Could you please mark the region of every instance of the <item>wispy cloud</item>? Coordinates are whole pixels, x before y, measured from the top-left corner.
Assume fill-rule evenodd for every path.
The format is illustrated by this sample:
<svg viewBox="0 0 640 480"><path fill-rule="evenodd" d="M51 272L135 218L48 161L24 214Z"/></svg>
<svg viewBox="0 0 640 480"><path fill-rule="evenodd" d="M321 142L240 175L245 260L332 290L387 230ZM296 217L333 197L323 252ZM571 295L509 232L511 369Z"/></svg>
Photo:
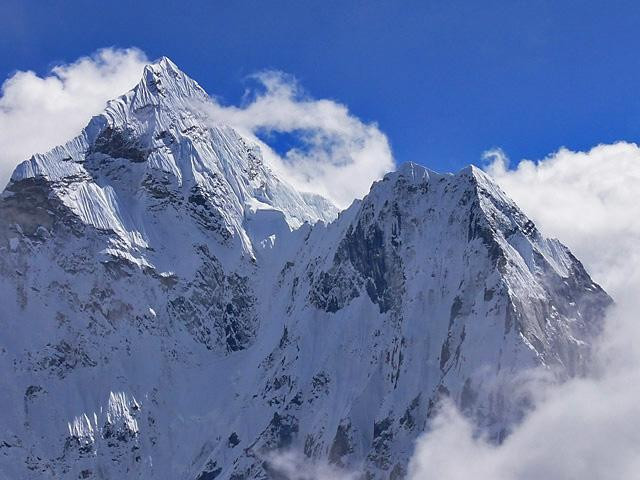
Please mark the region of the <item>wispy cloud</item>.
<svg viewBox="0 0 640 480"><path fill-rule="evenodd" d="M295 79L280 72L269 71L253 75L259 88L248 91L246 96L249 100L240 106L226 106L215 100L207 110L212 122L233 126L260 143L268 162L291 183L301 190L320 194L331 199L339 206L345 207L355 198L365 195L373 182L395 167L388 139L375 123L366 123L353 115L345 105L326 99L313 99L306 94ZM260 139L273 132L293 134L298 144L281 155Z"/></svg>

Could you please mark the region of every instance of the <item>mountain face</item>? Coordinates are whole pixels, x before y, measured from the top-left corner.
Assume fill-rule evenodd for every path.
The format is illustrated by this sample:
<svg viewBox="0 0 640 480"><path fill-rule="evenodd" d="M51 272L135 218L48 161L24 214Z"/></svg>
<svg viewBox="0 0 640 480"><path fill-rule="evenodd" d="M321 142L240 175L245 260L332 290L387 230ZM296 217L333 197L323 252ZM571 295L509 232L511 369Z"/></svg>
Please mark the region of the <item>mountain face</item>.
<svg viewBox="0 0 640 480"><path fill-rule="evenodd" d="M270 460L275 452L287 451L363 473L369 478L402 479L417 436L426 430L440 400L449 398L499 442L527 407L513 386L514 378L531 368L541 367L562 378L581 374L610 297L591 279L577 259L557 240L547 239L486 174L472 166L454 174L440 174L408 162L373 185L369 194L341 212L321 197L297 191L265 165L258 147L227 126L212 126L199 111L208 94L166 58L146 67L142 81L96 116L76 139L19 165L0 200L0 478L112 479L117 478L208 480L215 479L286 478Z"/></svg>

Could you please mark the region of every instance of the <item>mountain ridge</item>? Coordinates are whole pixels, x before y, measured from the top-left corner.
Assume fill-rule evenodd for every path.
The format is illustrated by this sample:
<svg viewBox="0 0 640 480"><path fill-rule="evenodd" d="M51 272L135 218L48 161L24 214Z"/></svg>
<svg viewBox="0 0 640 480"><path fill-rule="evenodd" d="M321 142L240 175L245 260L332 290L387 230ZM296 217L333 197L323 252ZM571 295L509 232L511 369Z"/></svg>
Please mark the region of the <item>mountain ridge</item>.
<svg viewBox="0 0 640 480"><path fill-rule="evenodd" d="M369 193L340 213L328 201L297 192L265 164L258 148L230 127L204 123L194 103L208 100L205 92L165 57L146 68L139 86L115 100L75 140L20 164L0 200L0 299L6 308L0 315L0 365L6 373L0 394L0 466L13 478L180 478L196 480L280 477L268 458L275 452L294 450L311 459L361 471L370 478L403 478L416 437L426 430L442 398L448 398L498 442L521 417L526 401L513 390L513 378L537 367L564 378L582 374L609 298L562 243L547 239L486 173L471 165L454 174L441 174L408 162L373 184Z"/></svg>

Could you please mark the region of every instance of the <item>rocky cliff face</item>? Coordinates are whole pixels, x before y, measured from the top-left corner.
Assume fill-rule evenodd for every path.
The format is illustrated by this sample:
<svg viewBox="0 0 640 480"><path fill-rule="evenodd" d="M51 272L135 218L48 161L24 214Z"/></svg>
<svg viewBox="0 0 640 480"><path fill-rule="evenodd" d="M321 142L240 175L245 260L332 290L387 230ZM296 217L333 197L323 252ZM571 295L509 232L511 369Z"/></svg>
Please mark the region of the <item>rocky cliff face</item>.
<svg viewBox="0 0 640 480"><path fill-rule="evenodd" d="M499 441L525 408L510 386L514 377L529 368L542 367L562 377L580 374L609 298L561 242L544 238L515 204L481 171L471 166L456 174L441 174L407 163L372 186L370 194L339 214L327 199L295 191L263 162L259 148L227 126L211 126L199 112L208 95L166 58L147 67L139 86L108 105L75 140L20 164L0 200L0 413L0 472L8 478L175 478L200 480L280 477L269 456L275 451L294 450L307 457L366 472L372 478L402 478L415 438L426 429L440 399L448 397Z"/></svg>

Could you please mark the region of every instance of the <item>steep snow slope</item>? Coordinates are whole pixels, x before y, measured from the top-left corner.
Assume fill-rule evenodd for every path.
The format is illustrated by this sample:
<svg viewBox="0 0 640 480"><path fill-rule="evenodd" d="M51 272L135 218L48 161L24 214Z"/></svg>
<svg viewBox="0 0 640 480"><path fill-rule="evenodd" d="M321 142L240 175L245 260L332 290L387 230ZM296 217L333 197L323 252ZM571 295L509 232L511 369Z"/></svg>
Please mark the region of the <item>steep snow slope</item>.
<svg viewBox="0 0 640 480"><path fill-rule="evenodd" d="M370 194L340 214L323 198L296 192L263 163L259 149L227 126L210 127L198 108L208 98L201 88L166 58L146 68L141 84L109 105L75 140L19 165L0 201L0 441L0 478L134 478L199 479L262 478L278 475L268 460L271 451L292 448L309 457L368 472L372 478L401 478L415 438L426 428L439 399L448 396L499 440L522 412L522 400L512 390L513 377L538 365L560 376L580 374L608 298L561 242L543 238L533 224L484 173L472 167L444 176L409 162L373 185Z"/></svg>

